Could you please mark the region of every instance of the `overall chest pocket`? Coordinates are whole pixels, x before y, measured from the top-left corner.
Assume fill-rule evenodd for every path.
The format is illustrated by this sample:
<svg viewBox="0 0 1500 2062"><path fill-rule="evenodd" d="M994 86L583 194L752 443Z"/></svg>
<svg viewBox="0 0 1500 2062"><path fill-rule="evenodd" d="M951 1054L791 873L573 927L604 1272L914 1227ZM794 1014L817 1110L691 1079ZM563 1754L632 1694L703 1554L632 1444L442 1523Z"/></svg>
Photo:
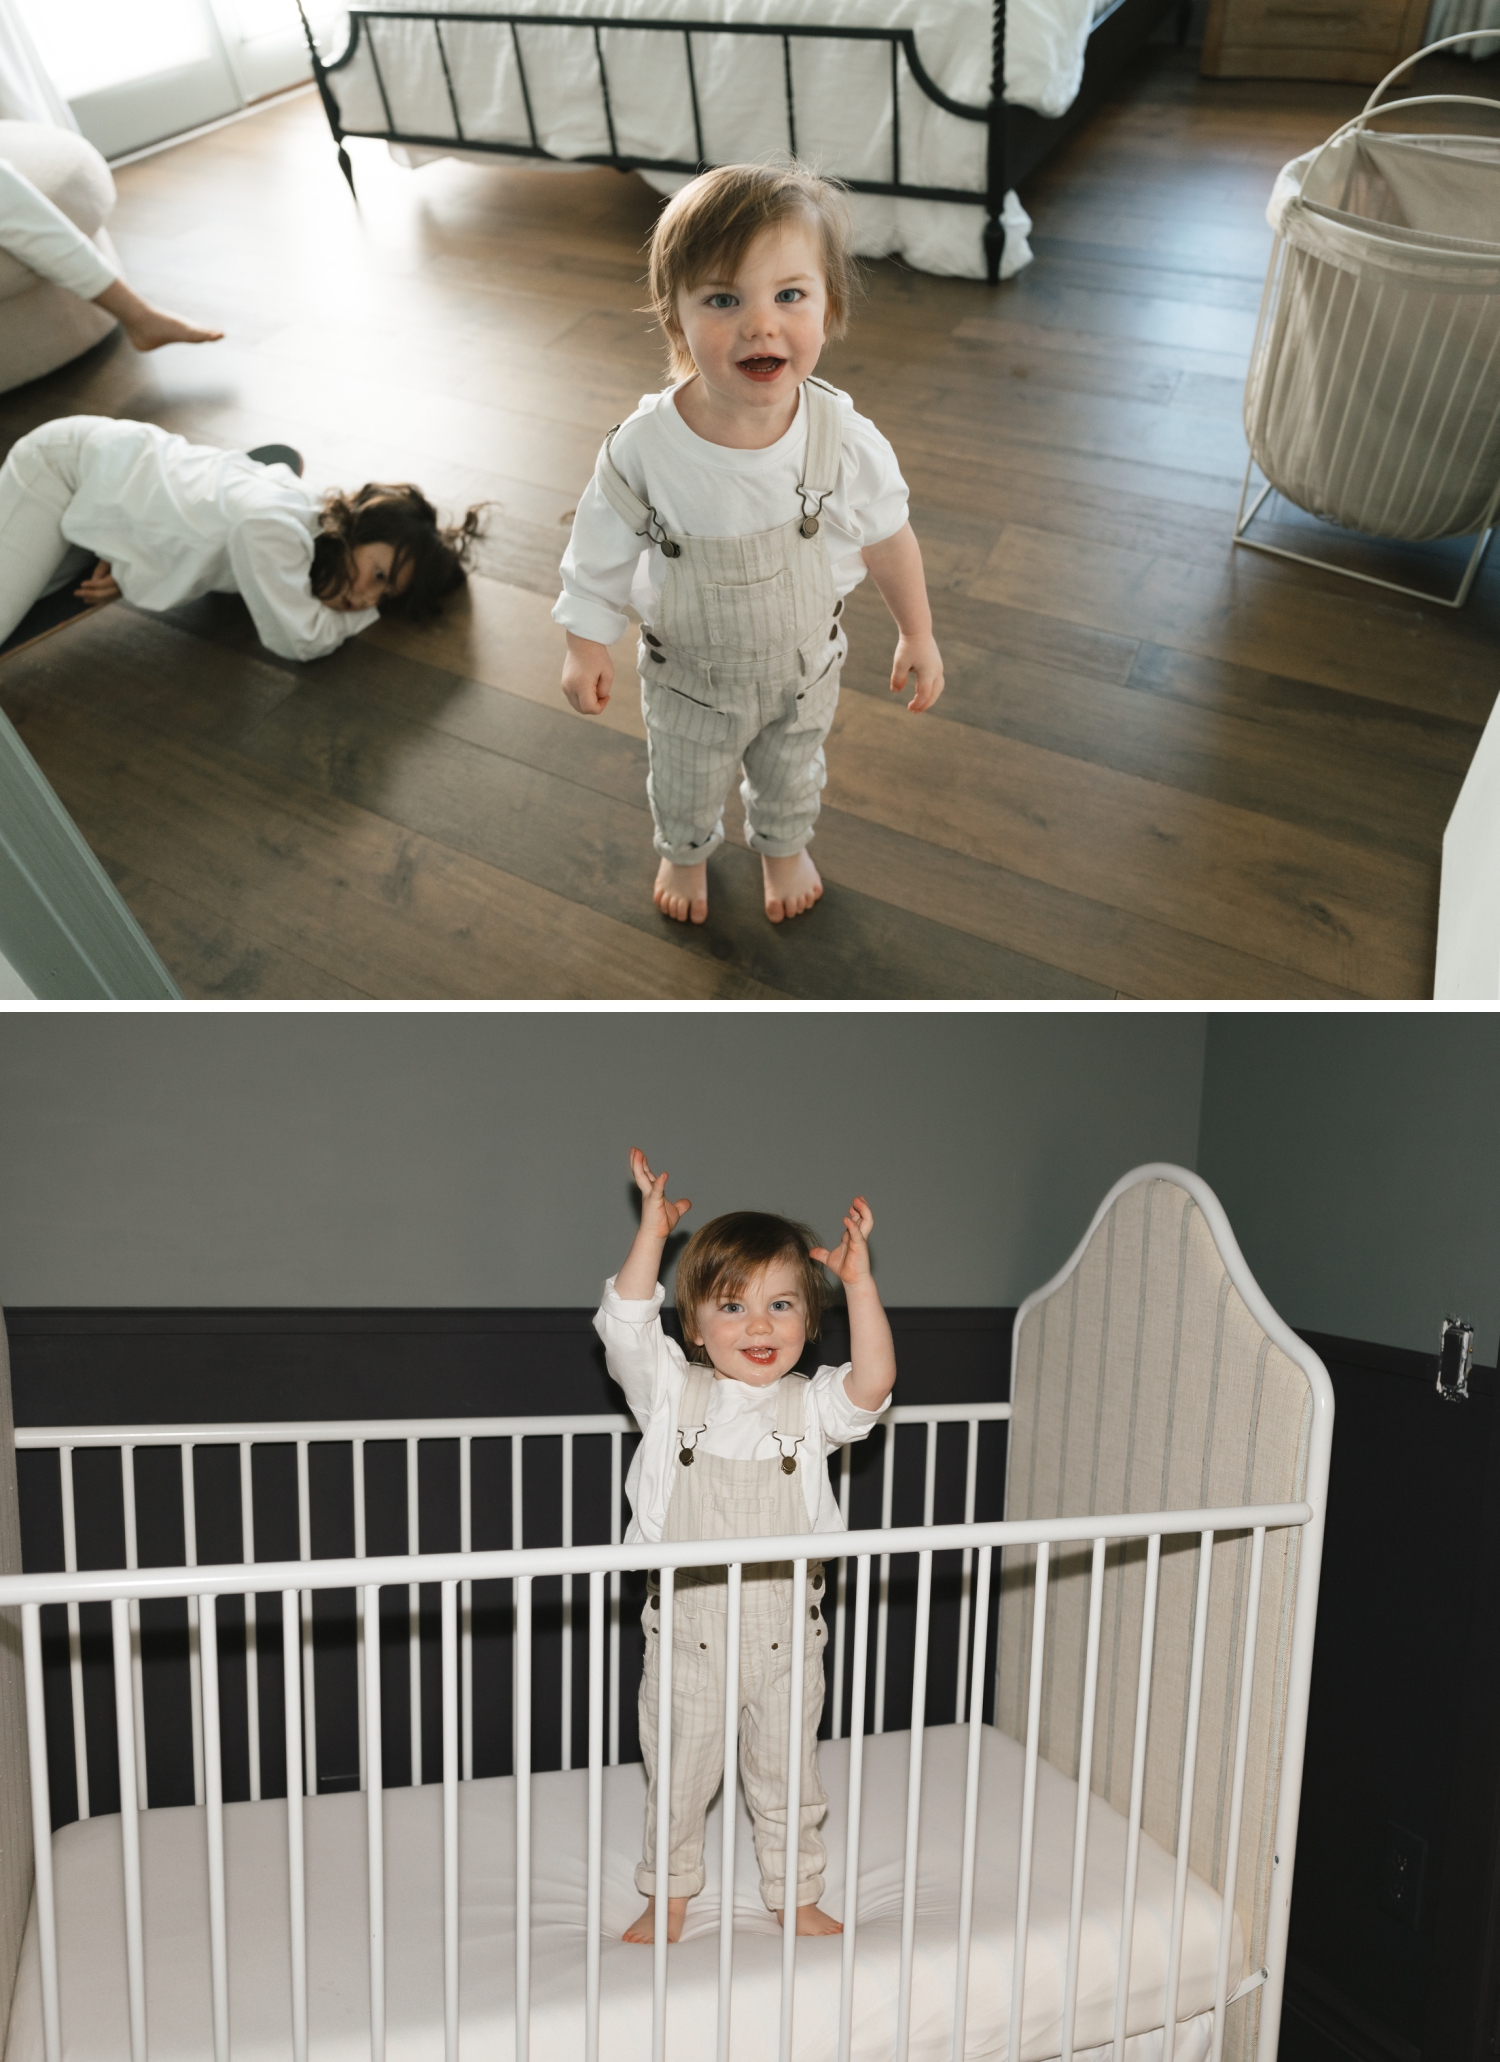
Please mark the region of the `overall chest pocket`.
<svg viewBox="0 0 1500 2062"><path fill-rule="evenodd" d="M796 597L792 573L784 566L768 577L749 581L705 584L702 593L710 643L717 648L783 650L796 639Z"/></svg>
<svg viewBox="0 0 1500 2062"><path fill-rule="evenodd" d="M704 1500L726 1524L725 1537L748 1536L767 1531L777 1508L777 1499L773 1497L712 1497Z"/></svg>

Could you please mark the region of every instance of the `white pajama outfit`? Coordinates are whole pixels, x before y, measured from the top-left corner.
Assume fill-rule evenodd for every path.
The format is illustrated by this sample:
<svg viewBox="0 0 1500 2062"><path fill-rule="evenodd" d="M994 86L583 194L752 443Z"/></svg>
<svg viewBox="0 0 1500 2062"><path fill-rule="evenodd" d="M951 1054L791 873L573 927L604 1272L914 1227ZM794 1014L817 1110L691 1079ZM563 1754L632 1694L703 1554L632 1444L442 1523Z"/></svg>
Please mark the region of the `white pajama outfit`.
<svg viewBox="0 0 1500 2062"><path fill-rule="evenodd" d="M145 610L166 610L209 592L241 593L262 643L279 656L300 661L320 658L378 620L378 610L344 613L325 607L311 593L310 577L320 497L282 465L264 466L246 455L192 444L151 424L77 415L45 424L18 440L0 469L0 642L9 635L35 601L100 560L107 561L126 601Z"/></svg>
<svg viewBox="0 0 1500 2062"><path fill-rule="evenodd" d="M841 392L809 378L790 430L771 448L745 452L711 444L687 428L668 393L645 397L635 415L609 436L577 512L553 618L578 635L610 644L625 631L627 602L643 620L638 652L650 764L648 787L658 853L681 865L703 860L721 844L724 792L740 766L749 846L771 857L792 856L809 842L826 774L822 746L834 716L846 642L840 620L844 597L865 574L862 548L896 534L907 520L907 494L889 444Z"/></svg>
<svg viewBox="0 0 1500 2062"><path fill-rule="evenodd" d="M0 246L35 273L90 301L115 283L119 275L100 250L59 208L9 162L0 158Z"/></svg>
<svg viewBox="0 0 1500 2062"><path fill-rule="evenodd" d="M619 1299L610 1282L595 1323L643 1436L627 1484L633 1506L628 1539L705 1539L839 1530L842 1522L827 1479L826 1457L837 1445L866 1436L881 1415L852 1405L843 1386L847 1369L822 1368L812 1380L792 1375L764 1390L691 1367L660 1326L661 1289L649 1303ZM793 1599L790 1564L747 1565L741 1587L738 1707L739 1764L753 1827L763 1901L780 1910L785 1895L792 1610L806 1609L801 1778L796 1904L816 1903L823 1893L824 1850L819 1829L827 1808L816 1765L816 1737L824 1698L824 1573L810 1558L804 1595ZM679 1570L673 1598L671 1800L669 1827L669 1895L691 1897L704 1888L703 1819L724 1774L727 1579L724 1568ZM647 1645L639 1708L641 1744L648 1775L647 1828L637 1885L645 1896L655 1892L660 1598L655 1581L642 1617Z"/></svg>

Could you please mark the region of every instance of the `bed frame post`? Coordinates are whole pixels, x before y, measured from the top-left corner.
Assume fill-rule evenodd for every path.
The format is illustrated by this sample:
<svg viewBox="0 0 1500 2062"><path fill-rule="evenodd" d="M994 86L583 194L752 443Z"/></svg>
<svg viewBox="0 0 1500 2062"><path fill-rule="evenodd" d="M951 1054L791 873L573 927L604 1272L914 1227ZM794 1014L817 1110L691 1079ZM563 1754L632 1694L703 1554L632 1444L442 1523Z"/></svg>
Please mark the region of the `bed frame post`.
<svg viewBox="0 0 1500 2062"><path fill-rule="evenodd" d="M983 239L988 284L995 285L1000 281L1006 238L1002 215L1007 183L1007 109L1005 88L1006 0L994 0L994 32L992 86L988 123L986 218Z"/></svg>
<svg viewBox="0 0 1500 2062"><path fill-rule="evenodd" d="M337 150L338 163L352 196L358 200L351 162L346 148L337 105L327 84L325 70L302 0L295 0L310 55L314 78ZM358 22L352 23L353 33L358 34Z"/></svg>

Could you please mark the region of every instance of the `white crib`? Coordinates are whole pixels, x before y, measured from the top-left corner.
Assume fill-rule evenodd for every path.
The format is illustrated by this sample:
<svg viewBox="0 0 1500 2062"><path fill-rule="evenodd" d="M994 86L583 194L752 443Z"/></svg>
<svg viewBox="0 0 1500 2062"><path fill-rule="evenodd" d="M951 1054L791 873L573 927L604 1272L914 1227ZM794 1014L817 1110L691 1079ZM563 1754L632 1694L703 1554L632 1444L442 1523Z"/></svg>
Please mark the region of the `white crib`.
<svg viewBox="0 0 1500 2062"><path fill-rule="evenodd" d="M1212 1192L1183 1169L1151 1165L1117 1183L1067 1266L1016 1318L1012 1403L897 1407L876 1456L881 1524L818 1538L834 1625L822 1777L830 1798L828 1908L844 1918L842 1938L800 1941L761 1909L741 1810L714 1806L708 1880L680 1947L626 1947L645 1790L640 1766L621 1754L639 1637L622 1624L622 1577L658 1567L664 1634L670 1630L674 1571L703 1560L703 1547L620 1545L624 1417L21 1430L19 1447L56 1449L65 1570L0 1579L0 1606L20 1606L36 1874L6 2048L7 2062L314 2059L650 2062L1128 2057L1130 2062L1275 2061L1332 1411L1327 1374L1260 1297ZM184 1617L193 1804L150 1803L151 1726L183 1720L148 1683L140 1610L164 1599ZM78 1571L75 1455L118 1449L126 1567ZM138 1568L137 1456L177 1447L186 1567ZM86 1609L107 1603L117 1809L91 1814ZM298 1559L255 1560L254 1453L277 1444L295 1451ZM196 1567L205 1448L237 1448L241 1563ZM407 1552L367 1553L367 1448L404 1443ZM432 1441L456 1464L458 1551L422 1552L421 1450ZM511 1546L476 1551L476 1443L508 1441ZM314 1559L318 1484L341 1472L347 1447L355 1553ZM319 1789L319 1736L344 1696L358 1726L358 1789ZM529 1468L553 1466L561 1442L561 1544L523 1543ZM1009 1420L1006 1521L975 1521L985 1423ZM802 1537L714 1544L730 1571L731 1669L743 1561L809 1557ZM898 1450L921 1429L922 1525L893 1525ZM510 1680L477 1666L476 1625L502 1582ZM605 1476L609 1539L587 1545L574 1485ZM345 1669L313 1623L342 1594L356 1602ZM226 1753L242 1698L249 1795L226 1803ZM412 1782L387 1790L385 1741L407 1728ZM374 1636L383 1589L405 1604L399 1644ZM555 1611L559 1638L538 1681L538 1614ZM495 1733L509 1734L506 1773L475 1774ZM962 1519L937 1523L939 1475L962 1495ZM80 1816L53 1831L51 1794L72 1787ZM422 1584L437 1586L436 1639L422 1642ZM65 1657L48 1690L42 1612ZM95 1793L108 1721L93 1710ZM846 1451L838 1482L847 1523L853 1479ZM259 1718L271 1696L281 1708L274 1740ZM794 1712L806 1626L794 1632Z"/></svg>

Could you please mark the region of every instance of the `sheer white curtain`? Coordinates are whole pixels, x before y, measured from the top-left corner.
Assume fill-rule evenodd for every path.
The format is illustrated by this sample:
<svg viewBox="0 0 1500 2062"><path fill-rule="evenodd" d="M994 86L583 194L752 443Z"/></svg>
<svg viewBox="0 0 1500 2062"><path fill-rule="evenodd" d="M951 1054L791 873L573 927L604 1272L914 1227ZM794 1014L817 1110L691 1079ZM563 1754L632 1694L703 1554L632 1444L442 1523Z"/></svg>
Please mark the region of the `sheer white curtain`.
<svg viewBox="0 0 1500 2062"><path fill-rule="evenodd" d="M1426 33L1428 42L1474 30L1494 28L1497 34L1483 38L1453 54L1459 56L1468 55L1478 59L1488 58L1500 50L1500 0L1433 0Z"/></svg>
<svg viewBox="0 0 1500 2062"><path fill-rule="evenodd" d="M0 0L0 119L49 123L76 130L77 125L71 110L45 68L28 27L15 0Z"/></svg>

